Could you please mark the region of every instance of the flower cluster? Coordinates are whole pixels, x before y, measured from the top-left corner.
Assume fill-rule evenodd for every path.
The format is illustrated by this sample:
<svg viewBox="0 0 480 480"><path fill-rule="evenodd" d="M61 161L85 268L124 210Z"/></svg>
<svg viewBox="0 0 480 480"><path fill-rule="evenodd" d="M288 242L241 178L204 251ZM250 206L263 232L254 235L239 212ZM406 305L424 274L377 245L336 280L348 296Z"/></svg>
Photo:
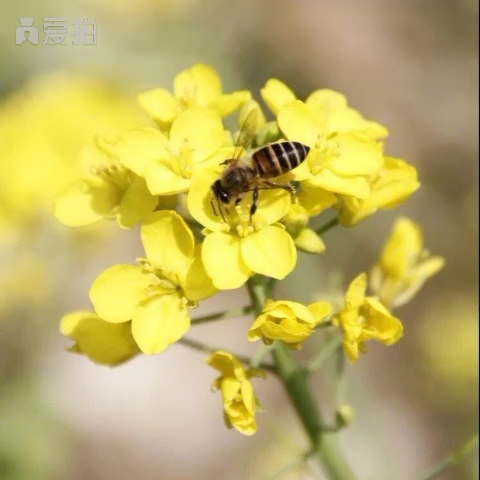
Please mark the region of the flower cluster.
<svg viewBox="0 0 480 480"><path fill-rule="evenodd" d="M416 169L403 160L384 155L387 127L363 117L340 93L328 89L315 90L305 101L299 100L289 88L277 79L268 80L260 94L275 117L270 121L249 91L224 93L219 76L210 66L199 64L179 74L174 81L173 93L163 87L140 94L138 102L151 117L152 125L115 136L98 136L84 149L80 159L87 172L58 193L55 202L55 216L67 226L82 226L104 218L115 219L121 228L130 228L140 223L145 257L132 264L113 265L98 276L89 291L94 312L72 312L63 318L60 331L75 342L71 350L101 364L116 365L139 354L158 354L182 339L192 326L191 311L198 303L222 290L236 289L268 276L270 286L289 275L296 266L299 251L317 255L327 249L320 235L326 228L315 229L316 217L327 209L335 212L336 223L351 227L380 209L391 209L406 200L419 186ZM405 219L399 221L381 259L372 271L371 282L375 296L366 296L367 274L360 274L347 289L344 308L334 313L331 303L322 300L307 306L290 300L263 300L246 337L251 341L261 340L268 345L282 344L296 350L320 328L330 327L343 336L344 353L354 363L370 339L391 346L403 336L403 325L388 309L406 302L444 263L439 257L426 258L419 229ZM261 370L247 366L233 354L216 350L206 362L222 374L213 384L222 394L226 424L247 435L255 433L258 402L249 379L263 375ZM299 142L308 154L296 168L284 170L276 179L285 188L276 188L276 183L258 183L262 176L252 165L251 151L282 141ZM252 182L236 192L229 205L221 205L211 186L234 168L245 168ZM230 132L223 119L237 111L239 128L245 125L255 110L256 123L249 128L249 142L245 142L245 130ZM239 162L232 168L229 163L239 155Z"/></svg>

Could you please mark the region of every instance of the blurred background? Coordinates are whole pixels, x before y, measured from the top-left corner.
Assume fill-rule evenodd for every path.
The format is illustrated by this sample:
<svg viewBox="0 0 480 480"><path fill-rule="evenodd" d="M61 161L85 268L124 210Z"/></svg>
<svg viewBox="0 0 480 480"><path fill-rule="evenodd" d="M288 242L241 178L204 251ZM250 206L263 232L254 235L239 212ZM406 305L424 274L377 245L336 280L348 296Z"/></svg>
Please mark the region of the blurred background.
<svg viewBox="0 0 480 480"><path fill-rule="evenodd" d="M340 436L345 453L362 480L414 480L478 431L478 6L477 0L437 1L392 0L332 1L122 0L19 0L2 6L0 29L0 480L188 480L193 479L264 480L305 450L305 438L276 379L255 382L267 412L259 416L259 433L250 439L223 427L220 398L208 389L216 373L203 364L203 356L180 345L172 346L165 355L137 359L114 369L94 365L85 358L64 352L70 343L59 334L58 321L66 311L89 308L88 287L101 270L114 263L131 261L141 253L138 231L121 231L107 222L75 230L65 228L53 219L51 201L56 190L75 176L78 151L96 133L117 133L148 122L136 104L136 93L155 86L170 88L175 74L197 62L209 63L221 74L226 92L249 87L259 99L259 90L270 76L285 80L302 99L315 88L329 87L345 93L353 107L390 128L387 153L406 159L418 168L422 187L401 209L377 214L353 229L336 228L324 236L328 251L319 257L301 256L297 269L278 292L305 303L316 298L336 298L350 279L373 265L397 215L407 215L423 227L427 249L446 258L447 266L413 301L396 312L405 323L406 335L394 349L373 346L357 365L347 368L347 399L356 412L356 422ZM43 45L43 17L96 20L97 45L60 45ZM190 337L239 352L254 352L244 337L249 318L196 327ZM204 303L198 314L246 304L245 291L226 293ZM14 44L20 17L34 17L40 44ZM477 479L478 450L443 479ZM331 379L319 374L314 388L325 413L332 415ZM319 478L307 471L293 470L285 479ZM316 349L313 340L303 355Z"/></svg>

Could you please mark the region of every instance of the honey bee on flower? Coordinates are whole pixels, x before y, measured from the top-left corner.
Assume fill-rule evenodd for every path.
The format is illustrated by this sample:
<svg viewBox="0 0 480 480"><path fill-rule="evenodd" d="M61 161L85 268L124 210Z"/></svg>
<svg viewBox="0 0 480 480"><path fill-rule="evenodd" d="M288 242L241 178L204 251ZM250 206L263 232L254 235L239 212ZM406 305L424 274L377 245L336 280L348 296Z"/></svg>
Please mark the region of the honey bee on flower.
<svg viewBox="0 0 480 480"><path fill-rule="evenodd" d="M287 182L278 182L274 179L298 167L306 158L310 150L308 146L296 141L285 141L268 144L262 147L253 153L250 160L241 155L246 152L252 141L258 121L259 111L254 108L248 114L240 131L233 156L222 163L227 166L221 177L214 182L211 187L213 194L216 198L219 211L225 221L222 205L228 205L234 200L237 206L245 194L252 191L253 199L250 209L250 218L254 215L258 207L259 190L282 189L290 193L294 199L295 191L292 185Z"/></svg>
<svg viewBox="0 0 480 480"><path fill-rule="evenodd" d="M405 326L390 310L412 299L425 282L444 266L443 258L427 254L420 227L406 219L400 219L370 275L360 274L345 288L337 287L342 303L328 301L327 291L306 303L278 295L275 286L294 271L301 254L329 254L322 235L336 225L352 227L380 210L391 210L407 200L420 186L416 168L403 160L385 153L386 127L353 109L342 94L329 89L317 89L302 101L280 80L269 79L260 94L274 116L270 121L247 89L226 94L215 69L199 63L176 76L172 93L162 87L140 94L138 101L156 122L156 127L141 127L116 137L114 141L97 141L94 149L86 150L93 173L57 195L55 214L65 225L78 226L104 218L116 218L120 227L130 228L141 222L140 235L146 255L135 264L111 265L94 280L89 293L93 308L65 314L60 331L74 343L68 349L101 365L119 365L137 356L165 353L174 343L188 346L208 355L206 363L219 373L212 386L221 393L225 425L247 436L257 433L257 412L262 408L251 380L272 373L281 380L310 438L310 454L321 447L323 460L335 451L329 478L355 478L326 433L348 427L353 418L351 406L343 402L336 405L335 425L327 425L316 404L309 383L309 374L334 362L325 362L336 354L338 371L346 358L356 364L371 342L394 346L403 336ZM251 358L188 339L197 324L250 314L254 317L242 336L232 335L232 342L261 341L265 346ZM193 318L193 308L223 290L233 290L246 287L250 301L244 308ZM313 358L302 366L293 352L310 343ZM232 131L224 124L224 117L239 110L238 131ZM322 225L315 225L320 214L334 214ZM368 277L374 295L367 295Z"/></svg>

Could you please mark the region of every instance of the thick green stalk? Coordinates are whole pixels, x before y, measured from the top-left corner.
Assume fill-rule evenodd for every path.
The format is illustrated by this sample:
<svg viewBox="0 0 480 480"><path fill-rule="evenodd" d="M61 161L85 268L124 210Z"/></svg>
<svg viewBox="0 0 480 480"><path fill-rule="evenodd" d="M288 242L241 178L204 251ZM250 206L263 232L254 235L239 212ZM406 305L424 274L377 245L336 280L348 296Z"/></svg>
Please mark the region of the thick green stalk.
<svg viewBox="0 0 480 480"><path fill-rule="evenodd" d="M334 435L326 431L326 427L322 418L316 401L310 388L307 371L299 365L291 351L282 342L277 342L272 350L272 354L274 359L277 371L285 387L291 401L299 417L310 440L312 450L331 480L352 480L356 478L338 447ZM262 311L267 296L268 282L260 277L252 277L247 284L253 307L257 315Z"/></svg>

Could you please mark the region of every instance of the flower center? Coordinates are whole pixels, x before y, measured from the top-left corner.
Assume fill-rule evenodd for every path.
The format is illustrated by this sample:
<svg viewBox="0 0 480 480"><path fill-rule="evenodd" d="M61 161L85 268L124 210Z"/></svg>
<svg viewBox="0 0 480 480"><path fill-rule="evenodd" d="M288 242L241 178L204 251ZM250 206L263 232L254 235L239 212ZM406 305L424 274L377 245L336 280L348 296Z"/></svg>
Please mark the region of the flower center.
<svg viewBox="0 0 480 480"><path fill-rule="evenodd" d="M174 149L170 146L166 147L168 152L170 156L170 164L174 172L178 175L186 179L191 179L194 171L195 166L193 161L192 154L194 150L188 145L188 141L185 139L183 144L178 149Z"/></svg>
<svg viewBox="0 0 480 480"><path fill-rule="evenodd" d="M318 135L316 143L316 147L318 150L318 154L310 159L309 158L311 170L314 175L318 174L321 170L328 166L330 161L340 155L339 150L340 146L339 142L335 140L336 134L334 133L327 135L323 133Z"/></svg>
<svg viewBox="0 0 480 480"><path fill-rule="evenodd" d="M159 269L152 266L148 259L142 258L137 259L137 264L141 267L143 271L151 276L152 281L146 291L148 297L176 293L182 298L185 298L184 292L182 288L177 274L170 270L166 269Z"/></svg>
<svg viewBox="0 0 480 480"><path fill-rule="evenodd" d="M104 181L109 183L122 192L124 192L131 184L133 173L119 163L112 163L112 164L100 166L100 165L93 166L92 165L90 169L91 173Z"/></svg>

